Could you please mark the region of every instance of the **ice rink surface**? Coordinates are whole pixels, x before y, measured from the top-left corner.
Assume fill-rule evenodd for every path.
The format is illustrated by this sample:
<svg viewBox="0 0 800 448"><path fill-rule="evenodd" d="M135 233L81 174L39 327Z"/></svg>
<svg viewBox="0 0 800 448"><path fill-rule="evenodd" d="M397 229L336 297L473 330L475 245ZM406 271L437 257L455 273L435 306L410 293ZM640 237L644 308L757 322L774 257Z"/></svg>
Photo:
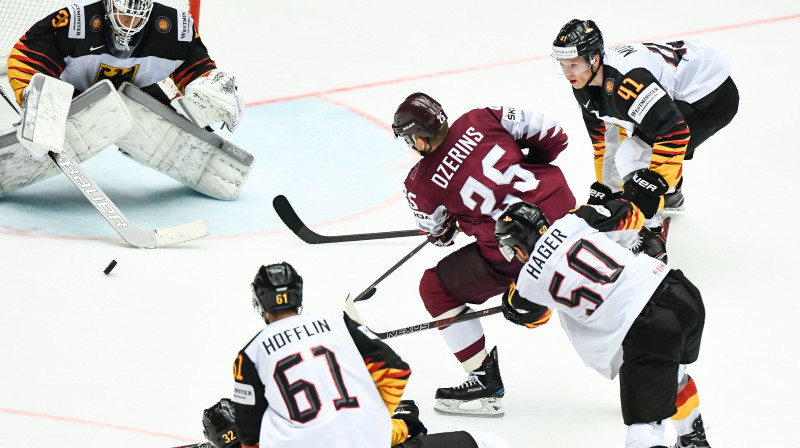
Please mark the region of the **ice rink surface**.
<svg viewBox="0 0 800 448"><path fill-rule="evenodd" d="M563 3L408 0L404 2L203 0L200 34L220 68L238 75L248 106L242 131L228 136L256 155L258 168L246 185L239 204L209 201L159 175L116 177L139 167L109 149L84 165L136 225L153 228L208 217L213 236L179 246L152 251L126 246L63 178L0 198L0 447L172 447L202 440L201 410L232 394L231 364L238 350L264 325L251 309L249 285L259 265L286 260L305 277L305 311L340 310L348 293L357 294L422 241L418 238L309 246L284 229L270 206L274 195L286 194L309 225L320 233L335 234L410 229L415 225L402 195L402 180L415 159L395 148L388 126L395 108L410 92L425 91L443 104L451 120L475 106L508 105L542 111L554 116L570 136L570 147L556 160L581 202L593 179L591 147L568 82L550 72L549 46L560 27L571 18L592 18L602 30L607 44L697 38L708 41L730 57L741 98L740 111L729 126L705 143L684 167L687 211L673 217L669 240L670 266L682 269L703 293L708 315L700 359L689 370L697 382L708 437L714 447L799 446L793 425L800 419L796 344L800 297L797 286L795 176L798 88L795 36L800 20L797 1L764 0L757 2L694 1L607 3L579 1ZM440 416L432 411L435 388L460 384L466 376L434 329L388 340L414 370L405 395L420 404L422 420L432 432L461 429L493 431L515 447L623 447L625 434L618 403L618 381L608 381L581 363L556 320L534 331L516 327L497 315L482 319L489 347L497 345L506 392L504 419L482 419ZM453 249L429 246L379 285L377 294L358 309L371 328L384 331L430 320L416 291L420 274ZM113 258L120 263L108 277L102 271Z"/></svg>

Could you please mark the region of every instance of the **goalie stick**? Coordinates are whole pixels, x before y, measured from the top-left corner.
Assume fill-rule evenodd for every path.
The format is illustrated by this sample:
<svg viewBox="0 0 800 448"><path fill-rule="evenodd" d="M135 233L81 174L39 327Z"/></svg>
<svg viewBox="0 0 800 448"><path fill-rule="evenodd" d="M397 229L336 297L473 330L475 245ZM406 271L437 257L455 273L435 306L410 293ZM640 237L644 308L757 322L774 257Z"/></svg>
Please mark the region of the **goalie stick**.
<svg viewBox="0 0 800 448"><path fill-rule="evenodd" d="M422 231L418 230L412 230L394 231L360 234L351 234L331 236L321 235L313 231L306 226L296 213L286 197L282 195L277 195L273 201L273 206L278 215L291 231L297 235L300 239L309 244L320 244L342 242L347 242L415 236L426 234Z"/></svg>
<svg viewBox="0 0 800 448"><path fill-rule="evenodd" d="M133 246L141 248L156 248L180 243L209 235L209 229L203 219L173 227L153 230L142 229L135 226L128 220L104 192L87 176L78 163L74 163L66 154L49 152L49 156L70 181L78 188L89 201L126 242Z"/></svg>
<svg viewBox="0 0 800 448"><path fill-rule="evenodd" d="M379 339L387 339L396 337L425 330L447 326L457 323L480 318L502 312L502 306L499 306L460 315L448 318L440 319L424 323L413 325L384 332L377 332L370 329ZM354 303L354 299L348 296L345 303L345 311L350 318L363 325L364 324L357 312Z"/></svg>
<svg viewBox="0 0 800 448"><path fill-rule="evenodd" d="M168 228L152 230L146 230L135 227L122 213L104 192L91 179L82 169L79 164L74 162L64 153L55 153L50 151L48 155L69 180L78 188L89 201L126 242L133 246L143 248L156 248L180 243L209 235L209 230L205 221L200 220ZM0 88L0 93L10 106L19 113L20 111L16 103L11 101L4 89Z"/></svg>

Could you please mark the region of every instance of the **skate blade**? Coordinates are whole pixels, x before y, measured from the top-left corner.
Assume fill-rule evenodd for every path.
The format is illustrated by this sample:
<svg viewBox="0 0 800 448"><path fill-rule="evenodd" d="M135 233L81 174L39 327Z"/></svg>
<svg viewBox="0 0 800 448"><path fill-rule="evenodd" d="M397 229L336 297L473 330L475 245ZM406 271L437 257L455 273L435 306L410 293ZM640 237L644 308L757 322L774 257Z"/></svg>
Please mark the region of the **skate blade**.
<svg viewBox="0 0 800 448"><path fill-rule="evenodd" d="M683 205L675 208L664 208L662 212L666 215L682 215L686 211L686 207L687 206Z"/></svg>
<svg viewBox="0 0 800 448"><path fill-rule="evenodd" d="M479 399L466 401L459 400L437 399L434 409L437 413L446 415L480 417L483 418L499 418L504 416L504 409L500 398L483 398Z"/></svg>

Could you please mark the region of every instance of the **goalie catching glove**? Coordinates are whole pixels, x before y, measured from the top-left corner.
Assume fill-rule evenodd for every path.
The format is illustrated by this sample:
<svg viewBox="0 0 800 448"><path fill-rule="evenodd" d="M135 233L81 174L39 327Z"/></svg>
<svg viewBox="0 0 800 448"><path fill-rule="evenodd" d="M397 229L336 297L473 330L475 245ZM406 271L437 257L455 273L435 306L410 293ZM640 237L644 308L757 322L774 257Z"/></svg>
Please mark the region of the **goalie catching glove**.
<svg viewBox="0 0 800 448"><path fill-rule="evenodd" d="M175 99L171 103L174 108L198 126L203 128L213 123L224 122L231 132L240 124L244 111L244 105L241 94L237 85L235 76L213 69L208 75L197 79L188 84L183 95Z"/></svg>
<svg viewBox="0 0 800 448"><path fill-rule="evenodd" d="M532 329L536 328L548 322L553 312L549 308L528 301L516 294L516 286L513 282L508 290L503 296L502 301L502 311L505 318L514 323Z"/></svg>

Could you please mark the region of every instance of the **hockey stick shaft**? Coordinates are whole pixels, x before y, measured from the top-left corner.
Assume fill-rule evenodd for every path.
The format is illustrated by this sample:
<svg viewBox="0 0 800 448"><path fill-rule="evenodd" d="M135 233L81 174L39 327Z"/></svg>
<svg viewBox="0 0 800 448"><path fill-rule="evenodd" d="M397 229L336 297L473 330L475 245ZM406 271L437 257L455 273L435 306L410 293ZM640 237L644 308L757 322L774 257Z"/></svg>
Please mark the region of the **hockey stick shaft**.
<svg viewBox="0 0 800 448"><path fill-rule="evenodd" d="M401 328L385 332L376 332L370 329L379 339L387 339L421 331L451 325L457 323L480 318L502 312L502 306L498 306L478 311L464 314L456 316ZM345 301L345 313L352 319L362 325L364 324L355 306L354 300L349 295Z"/></svg>
<svg viewBox="0 0 800 448"><path fill-rule="evenodd" d="M354 302L356 302L368 299L374 295L376 290L376 285L386 278L398 268L428 244L427 240L416 247L399 261L394 265L354 299Z"/></svg>
<svg viewBox="0 0 800 448"><path fill-rule="evenodd" d="M273 199L273 207L278 215L291 231L297 235L300 239L309 244L323 244L328 243L360 241L424 235L424 232L419 230L410 230L382 232L358 234L352 234L329 236L318 234L307 227L299 217L285 196L279 195Z"/></svg>
<svg viewBox="0 0 800 448"><path fill-rule="evenodd" d="M485 317L497 313L502 312L502 306L498 306L449 318L436 320L426 323L409 326L385 332L373 332L378 338L383 339L393 338L407 334L440 327L447 326L457 323Z"/></svg>

